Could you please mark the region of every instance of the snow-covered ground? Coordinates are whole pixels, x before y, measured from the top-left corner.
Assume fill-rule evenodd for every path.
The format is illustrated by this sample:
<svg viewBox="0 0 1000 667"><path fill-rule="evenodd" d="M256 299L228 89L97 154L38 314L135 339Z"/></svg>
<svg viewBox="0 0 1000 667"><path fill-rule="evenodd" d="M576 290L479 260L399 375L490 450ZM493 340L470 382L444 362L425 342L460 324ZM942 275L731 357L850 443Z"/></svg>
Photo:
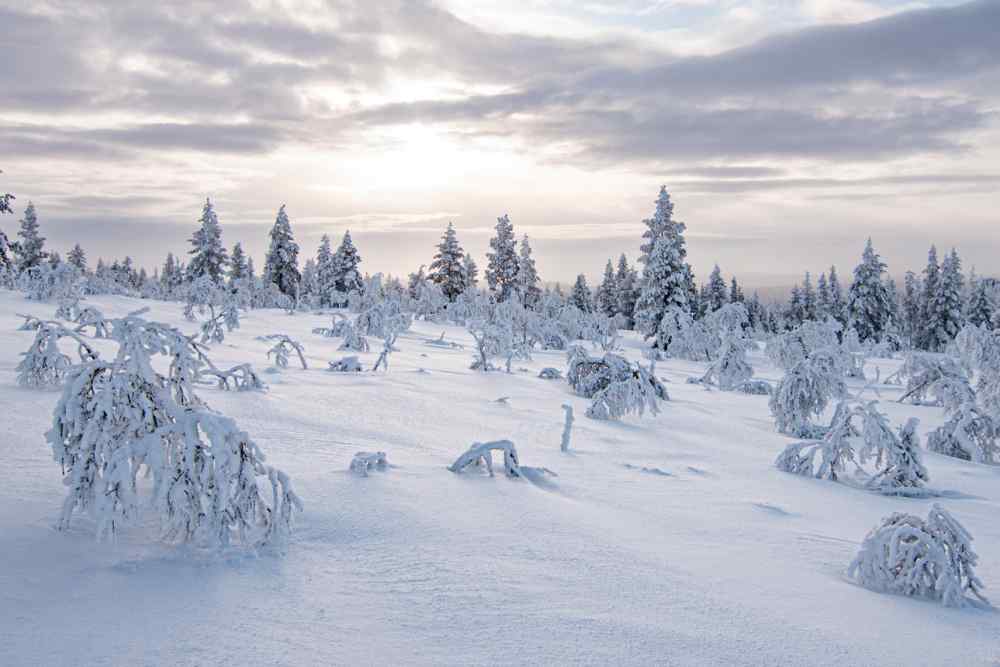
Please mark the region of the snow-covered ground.
<svg viewBox="0 0 1000 667"><path fill-rule="evenodd" d="M235 552L212 556L158 544L152 525L132 528L115 544L94 542L93 526L78 516L68 534L52 530L63 495L60 471L43 439L58 394L16 387L14 368L34 333L17 330L20 312L51 318L55 306L28 302L18 294L0 290L0 453L0 665L340 665L351 664L1000 665L1000 613L878 594L850 583L843 574L867 531L893 510L925 515L931 501L881 497L849 486L780 473L772 463L789 439L774 432L765 397L707 391L683 378L704 372L699 364L671 361L657 365L673 397L658 417L600 423L583 417L588 401L572 394L566 382L537 379L542 366L566 367L563 353L538 353L512 375L469 371L471 340L463 329L420 322L400 337L387 374L334 374L325 370L340 341L309 333L329 317L255 310L211 353L218 364L250 362L260 371L269 367L261 334L286 333L304 342L310 368L261 373L270 390L240 394L202 389L209 406L235 418L262 446L271 463L289 472L305 505L285 557ZM933 488L959 492L941 502L973 533L987 594L1000 601L1000 469L924 453ZM445 468L474 441L513 439L523 464L557 472L518 480L452 473ZM110 316L149 305L152 317L194 331L177 304L104 297L91 299ZM922 435L943 421L940 409L897 405L898 390L882 388L883 408L895 424L918 415ZM358 450L386 450L391 467L364 478L346 472ZM565 401L577 411L571 453L559 452ZM774 380L780 375L759 353L752 358L758 376ZM424 344L442 333L467 349L444 349ZM640 341L627 338L628 354L638 359ZM380 344L360 357L370 368ZM882 378L899 362L884 361Z"/></svg>

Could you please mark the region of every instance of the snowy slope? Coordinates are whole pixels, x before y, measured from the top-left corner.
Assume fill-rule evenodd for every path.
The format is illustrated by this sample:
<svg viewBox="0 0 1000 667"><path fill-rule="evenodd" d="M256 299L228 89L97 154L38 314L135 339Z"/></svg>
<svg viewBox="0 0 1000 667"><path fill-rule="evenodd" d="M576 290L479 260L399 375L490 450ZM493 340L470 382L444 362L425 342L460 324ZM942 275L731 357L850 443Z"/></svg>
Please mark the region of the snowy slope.
<svg viewBox="0 0 1000 667"><path fill-rule="evenodd" d="M261 374L271 387L267 393L229 394L207 387L201 394L211 406L235 418L292 478L306 505L285 558L234 552L214 557L159 545L152 526L134 527L118 544L94 543L93 526L79 517L68 534L51 529L63 496L59 470L43 440L58 393L18 389L12 371L33 334L17 330L16 311L50 317L55 307L0 290L0 393L3 465L0 469L0 665L318 665L365 664L992 665L1000 662L1000 614L872 593L848 582L843 573L867 531L892 510L924 515L931 501L884 498L846 486L780 473L772 461L790 440L774 432L765 397L709 392L683 379L704 370L697 363L660 362L673 399L658 417L611 423L584 418L587 401L572 394L565 382L536 379L540 367L566 367L562 353L537 353L525 372L480 374L468 370L471 341L463 329L419 322L399 339L388 374L337 375L324 370L340 342L308 333L329 317L254 310L212 355L218 364L250 361L259 371L269 367L259 334L286 333L304 342L311 368ZM975 536L987 594L1000 601L1000 469L924 454L933 487L962 493L942 502ZM473 440L513 439L524 465L550 468L559 476L516 480L452 474L446 468ZM149 304L153 317L193 331L178 305L102 296L91 300L111 316ZM892 390L883 390L883 408L896 424L918 415L922 434L943 420L939 409L897 405ZM392 467L363 479L346 472L354 452L385 449ZM577 417L570 454L559 452L563 402L573 404ZM442 332L468 349L448 350L424 344ZM758 354L752 359L760 377L777 379L779 373ZM626 338L630 356L639 357L639 341ZM377 353L360 355L369 368Z"/></svg>

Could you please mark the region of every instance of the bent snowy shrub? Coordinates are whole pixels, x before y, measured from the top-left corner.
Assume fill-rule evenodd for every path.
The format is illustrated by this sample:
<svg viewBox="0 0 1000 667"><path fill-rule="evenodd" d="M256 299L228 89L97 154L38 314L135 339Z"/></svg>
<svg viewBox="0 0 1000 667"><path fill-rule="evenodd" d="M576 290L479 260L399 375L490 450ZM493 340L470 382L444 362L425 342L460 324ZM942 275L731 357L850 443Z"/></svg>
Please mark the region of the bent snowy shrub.
<svg viewBox="0 0 1000 667"><path fill-rule="evenodd" d="M514 443L509 440L499 440L484 443L478 442L473 443L468 450L461 455L456 460L449 468L452 472L461 473L470 466L479 466L484 465L490 477L494 476L492 456L492 451L501 451L503 455L504 471L508 477L516 478L521 476L518 457Z"/></svg>
<svg viewBox="0 0 1000 667"><path fill-rule="evenodd" d="M928 435L927 450L968 461L992 464L1000 462L1000 447L997 442L1000 431L992 418L981 410L972 402L965 402L954 411L946 422Z"/></svg>
<svg viewBox="0 0 1000 667"><path fill-rule="evenodd" d="M972 537L960 523L939 505L934 504L925 520L911 514L893 513L867 535L858 554L849 567L848 574L864 587L877 591L937 600L946 606L961 607L971 602L969 595L985 605L989 602L982 594L983 585L973 570L979 559L971 547Z"/></svg>
<svg viewBox="0 0 1000 667"><path fill-rule="evenodd" d="M840 363L835 354L827 350L819 350L794 365L781 379L771 396L769 403L778 431L796 437L809 437L813 431L809 418L822 414L831 399L846 397L847 391Z"/></svg>

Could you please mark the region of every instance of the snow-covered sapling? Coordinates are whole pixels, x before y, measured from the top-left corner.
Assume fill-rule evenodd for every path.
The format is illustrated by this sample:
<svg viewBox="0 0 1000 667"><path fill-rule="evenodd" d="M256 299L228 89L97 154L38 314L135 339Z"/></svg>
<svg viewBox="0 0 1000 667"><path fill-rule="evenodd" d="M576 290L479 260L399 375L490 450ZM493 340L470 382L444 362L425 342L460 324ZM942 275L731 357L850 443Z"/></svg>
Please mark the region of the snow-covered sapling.
<svg viewBox="0 0 1000 667"><path fill-rule="evenodd" d="M867 588L880 592L919 597L940 601L944 606L961 607L971 604L989 605L988 600L982 595L983 585L974 570L979 558L972 549L972 536L954 517L938 504L933 504L926 520L910 514L893 513L867 535L858 554L849 566L848 575Z"/></svg>
<svg viewBox="0 0 1000 667"><path fill-rule="evenodd" d="M209 368L201 370L201 375L215 378L219 389L241 391L261 391L266 389L266 385L260 378L249 363L244 363L228 369Z"/></svg>
<svg viewBox="0 0 1000 667"><path fill-rule="evenodd" d="M927 471L923 464L919 446L919 439L916 433L917 419L911 418L899 428L898 433L886 444L885 461L884 467L869 481L869 486L883 494L911 496L925 494L924 486L929 479Z"/></svg>
<svg viewBox="0 0 1000 667"><path fill-rule="evenodd" d="M810 437L816 429L810 423L811 416L822 414L830 400L846 396L847 390L840 364L834 353L826 349L816 351L790 368L780 381L771 396L769 403L778 431L796 437Z"/></svg>
<svg viewBox="0 0 1000 667"><path fill-rule="evenodd" d="M499 440L484 443L476 442L453 463L449 468L452 472L461 473L471 465L478 466L484 464L490 477L494 476L493 470L492 451L503 451L505 473L508 477L516 478L521 476L518 457L514 443L509 440Z"/></svg>
<svg viewBox="0 0 1000 667"><path fill-rule="evenodd" d="M312 333L329 337L342 337L346 338L349 330L353 332L354 328L353 325L343 313L333 313L331 326L328 328L323 327L313 328Z"/></svg>
<svg viewBox="0 0 1000 667"><path fill-rule="evenodd" d="M568 404L561 404L565 414L565 418L564 425L561 437L561 451L565 452L569 451L571 440L572 429L574 421L574 415L572 406Z"/></svg>
<svg viewBox="0 0 1000 667"><path fill-rule="evenodd" d="M350 471L360 476L367 477L370 469L375 469L384 470L388 465L387 456L385 452L379 451L377 452L357 452L352 459L349 467Z"/></svg>
<svg viewBox="0 0 1000 667"><path fill-rule="evenodd" d="M98 537L115 537L124 523L137 517L142 506L138 478L144 467L152 479L152 506L158 511L163 539L224 548L235 538L246 545L256 546L280 540L290 527L292 510L302 506L285 474L264 464L263 454L247 433L239 429L232 419L209 410L194 394L194 380L206 361L194 342L175 329L131 315L114 321L111 336L120 346L113 361L92 360L75 368L54 411L52 428L46 435L56 461L61 465L68 492L58 524L61 529L67 528L76 509L88 511L96 518ZM166 376L154 369L153 355L165 355L170 361ZM262 491L257 479L265 478L270 493Z"/></svg>
<svg viewBox="0 0 1000 667"><path fill-rule="evenodd" d="M289 357L292 352L296 352L303 370L307 369L307 364L304 355L304 348L302 344L292 339L288 336L284 334L272 334L258 338L259 340L268 341L274 341L274 346L266 353L269 359L274 356L275 364L281 368L287 368L289 363Z"/></svg>
<svg viewBox="0 0 1000 667"><path fill-rule="evenodd" d="M370 348L367 338L355 327L348 322L341 328L343 337L343 341L337 350L344 351L368 352Z"/></svg>
<svg viewBox="0 0 1000 667"><path fill-rule="evenodd" d="M1000 432L996 421L982 410L973 401L967 401L954 410L947 421L928 435L927 450L968 461L991 464L1000 462L1000 447L997 443Z"/></svg>

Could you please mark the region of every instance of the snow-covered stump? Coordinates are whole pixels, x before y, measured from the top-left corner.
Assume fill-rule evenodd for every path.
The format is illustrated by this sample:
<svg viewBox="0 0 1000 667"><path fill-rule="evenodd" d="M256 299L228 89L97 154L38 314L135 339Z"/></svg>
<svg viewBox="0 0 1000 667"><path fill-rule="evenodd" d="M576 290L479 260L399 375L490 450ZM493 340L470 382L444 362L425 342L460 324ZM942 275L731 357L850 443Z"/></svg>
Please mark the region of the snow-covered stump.
<svg viewBox="0 0 1000 667"><path fill-rule="evenodd" d="M346 356L338 360L329 362L328 370L332 372L350 373L353 372L362 372L363 368L357 356Z"/></svg>
<svg viewBox="0 0 1000 667"><path fill-rule="evenodd" d="M503 451L504 470L507 476L513 478L521 477L521 472L518 457L514 443L509 440L499 440L484 443L476 442L453 463L448 469L455 473L462 473L468 466L484 464L490 476L494 477L492 451Z"/></svg>
<svg viewBox="0 0 1000 667"><path fill-rule="evenodd" d="M989 605L988 601L982 594L983 585L973 570L979 559L971 547L972 537L965 528L940 505L934 503L926 520L910 514L893 513L867 535L858 554L849 566L848 575L865 587L875 591L918 597L940 601L945 606L962 607L968 604Z"/></svg>
<svg viewBox="0 0 1000 667"><path fill-rule="evenodd" d="M572 406L568 404L564 404L561 406L565 413L565 418L564 425L561 437L561 451L565 452L569 451L571 440L572 429L574 421L574 415Z"/></svg>
<svg viewBox="0 0 1000 667"><path fill-rule="evenodd" d="M369 470L374 469L384 470L388 465L387 456L385 452L379 451L377 452L357 452L350 463L349 470L358 475L364 477L368 476Z"/></svg>

